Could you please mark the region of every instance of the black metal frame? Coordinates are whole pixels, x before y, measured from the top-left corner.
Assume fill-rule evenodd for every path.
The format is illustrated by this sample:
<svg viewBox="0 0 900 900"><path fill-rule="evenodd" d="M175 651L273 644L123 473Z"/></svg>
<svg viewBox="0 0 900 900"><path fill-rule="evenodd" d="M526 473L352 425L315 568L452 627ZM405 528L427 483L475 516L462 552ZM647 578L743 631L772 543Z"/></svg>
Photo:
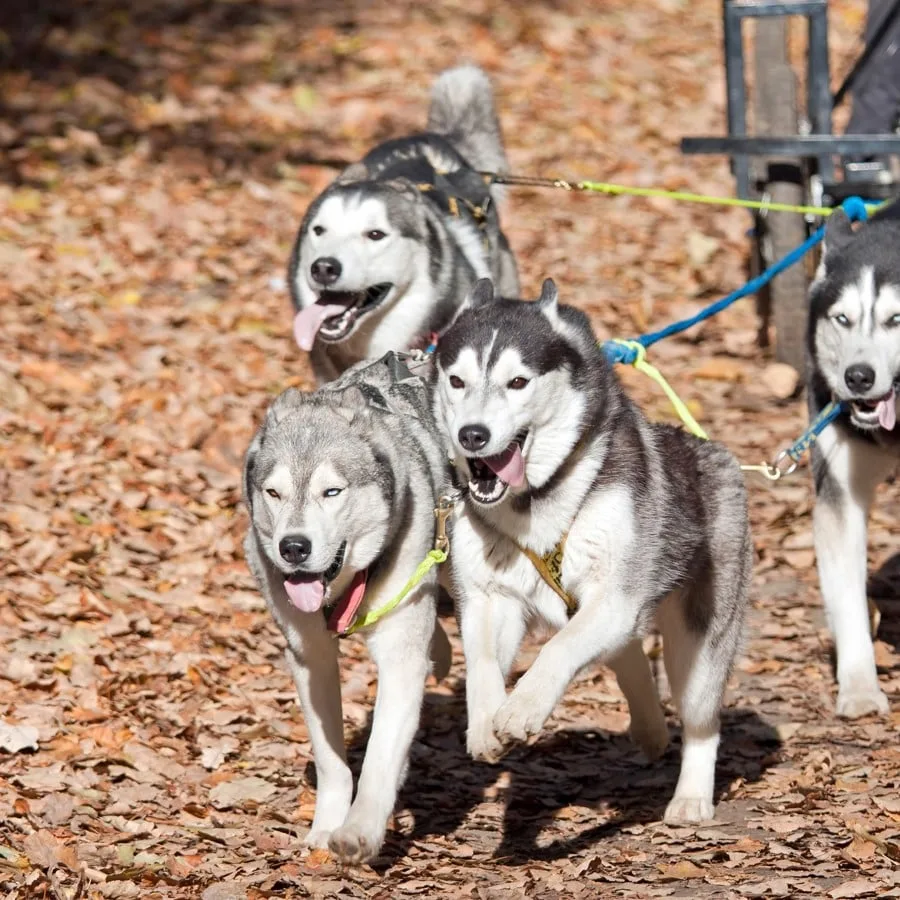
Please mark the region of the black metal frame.
<svg viewBox="0 0 900 900"><path fill-rule="evenodd" d="M832 132L832 113L865 69L892 22L900 12L900 0L896 0L876 30L872 40L834 96L831 92L828 52L827 0L723 0L728 130L728 137L688 137L681 140L681 151L686 154L727 155L731 157L739 198L755 197L750 158L770 156L810 160L827 190L835 186L835 158L844 155L859 156L900 154L900 135L857 135L835 136ZM804 16L808 21L807 100L806 116L812 133L807 135L769 136L754 137L747 134L747 103L742 25L745 19L789 15Z"/></svg>

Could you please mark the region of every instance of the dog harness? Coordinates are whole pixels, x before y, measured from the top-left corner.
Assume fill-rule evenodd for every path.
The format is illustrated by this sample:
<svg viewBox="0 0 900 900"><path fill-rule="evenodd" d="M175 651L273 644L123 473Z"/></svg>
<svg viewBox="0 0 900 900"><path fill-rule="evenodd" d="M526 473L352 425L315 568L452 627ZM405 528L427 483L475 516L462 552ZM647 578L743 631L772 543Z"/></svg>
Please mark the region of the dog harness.
<svg viewBox="0 0 900 900"><path fill-rule="evenodd" d="M570 618L577 611L578 605L576 600L565 589L562 584L562 566L567 534L564 533L558 544L547 553L542 556L529 548L516 543L519 550L529 559L544 581L566 604L568 614Z"/></svg>
<svg viewBox="0 0 900 900"><path fill-rule="evenodd" d="M402 178L407 180L442 212L454 218L469 218L482 235L485 248L489 249L487 229L492 198L490 192L491 182L472 169L468 163L449 142L437 135L428 134L396 139L377 147L362 160L371 178L378 181Z"/></svg>
<svg viewBox="0 0 900 900"><path fill-rule="evenodd" d="M426 427L430 417L424 379L410 371L409 362L416 358L411 354L391 351L375 361L353 367L336 380L320 389L340 396L350 390L356 397L352 403L357 404L360 394L367 406L380 411L416 419ZM379 565L378 559L367 569L356 573L348 589L330 609L325 610L327 628L341 638L372 625L395 608L412 591L434 566L445 561L449 550L446 523L456 501L456 496L442 495L435 510L436 529L433 547L400 592L381 606L358 616L359 609L365 598L367 582Z"/></svg>

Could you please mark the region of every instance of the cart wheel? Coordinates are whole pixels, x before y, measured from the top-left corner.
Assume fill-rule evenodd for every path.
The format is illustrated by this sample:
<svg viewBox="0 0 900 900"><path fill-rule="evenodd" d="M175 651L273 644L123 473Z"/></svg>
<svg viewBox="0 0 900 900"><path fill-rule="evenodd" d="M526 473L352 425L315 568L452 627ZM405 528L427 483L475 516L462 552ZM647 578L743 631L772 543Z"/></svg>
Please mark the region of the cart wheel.
<svg viewBox="0 0 900 900"><path fill-rule="evenodd" d="M784 17L757 19L754 49L756 84L754 101L756 134L798 134L797 81L788 59L786 21ZM805 265L799 262L774 279L758 295L758 310L761 318L760 335L762 346L768 345L768 325L773 319L776 333L776 359L791 365L802 374L805 368L808 276ZM808 233L806 221L801 214L777 212L757 216L755 244L751 266L758 265L762 271L806 240ZM756 173L762 196L776 203L802 205L806 198L806 173L798 160L767 159L763 170Z"/></svg>

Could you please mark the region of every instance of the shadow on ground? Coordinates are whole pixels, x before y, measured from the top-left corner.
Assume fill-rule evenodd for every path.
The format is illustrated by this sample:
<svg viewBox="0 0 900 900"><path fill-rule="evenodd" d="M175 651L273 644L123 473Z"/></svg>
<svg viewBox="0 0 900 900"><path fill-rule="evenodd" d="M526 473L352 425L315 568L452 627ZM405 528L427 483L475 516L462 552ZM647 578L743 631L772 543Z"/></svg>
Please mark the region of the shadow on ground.
<svg viewBox="0 0 900 900"><path fill-rule="evenodd" d="M445 837L460 829L504 771L511 775L507 787L500 789L495 799L504 807L502 833L484 833L485 842L495 847L494 858L506 864L559 860L613 837L627 827L659 822L676 786L680 764L680 729L669 715L671 743L663 759L648 764L626 734L572 729L558 731L538 740L534 745L514 748L497 766L472 761L466 753L464 682L452 696L427 693L422 724L413 747L409 773L396 807L412 815L415 825L408 836L389 832L379 867L387 867L407 855L412 842ZM752 711L727 708L723 713L722 741L718 759L715 802L726 800L732 783L756 783L777 760L781 742L774 728ZM350 745L350 761L355 774L360 770L372 717ZM573 836L553 841L562 810L573 810L567 817L586 821L581 831L566 821L565 831Z"/></svg>
<svg viewBox="0 0 900 900"><path fill-rule="evenodd" d="M900 653L900 551L886 560L880 568L870 576L868 586L868 595L877 605L881 614L881 619L878 632L878 638L891 645Z"/></svg>

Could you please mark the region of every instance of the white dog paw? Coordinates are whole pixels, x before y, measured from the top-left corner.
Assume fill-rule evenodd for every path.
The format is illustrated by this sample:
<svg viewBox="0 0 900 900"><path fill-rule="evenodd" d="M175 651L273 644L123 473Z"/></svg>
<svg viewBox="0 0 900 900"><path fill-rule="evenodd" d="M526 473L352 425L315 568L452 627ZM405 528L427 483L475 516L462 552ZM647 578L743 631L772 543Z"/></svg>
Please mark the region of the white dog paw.
<svg viewBox="0 0 900 900"><path fill-rule="evenodd" d="M328 848L329 844L329 840L332 833L331 830L321 829L312 829L304 840L304 845L310 849L321 849Z"/></svg>
<svg viewBox="0 0 900 900"><path fill-rule="evenodd" d="M889 702L883 691L876 685L862 689L856 688L840 689L836 704L836 715L843 718L854 719L872 713L880 715L887 715L889 711Z"/></svg>
<svg viewBox="0 0 900 900"><path fill-rule="evenodd" d="M383 834L374 834L370 830L354 824L346 824L333 831L328 842L329 849L343 862L347 864L361 864L369 861L377 856L383 842Z"/></svg>
<svg viewBox="0 0 900 900"><path fill-rule="evenodd" d="M545 711L542 699L529 692L516 689L498 710L493 721L494 731L500 740L505 742L524 741L541 731L549 715L549 711Z"/></svg>
<svg viewBox="0 0 900 900"><path fill-rule="evenodd" d="M467 751L474 760L489 763L497 763L504 754L504 747L495 734L489 720L478 726L470 726L467 732Z"/></svg>
<svg viewBox="0 0 900 900"><path fill-rule="evenodd" d="M652 762L658 759L664 754L669 743L669 732L664 716L660 715L650 721L632 719L629 731L631 740L641 749L648 761Z"/></svg>
<svg viewBox="0 0 900 900"><path fill-rule="evenodd" d="M687 824L697 824L713 820L714 816L714 806L710 798L702 797L674 797L667 807L663 819L665 823L670 825Z"/></svg>

